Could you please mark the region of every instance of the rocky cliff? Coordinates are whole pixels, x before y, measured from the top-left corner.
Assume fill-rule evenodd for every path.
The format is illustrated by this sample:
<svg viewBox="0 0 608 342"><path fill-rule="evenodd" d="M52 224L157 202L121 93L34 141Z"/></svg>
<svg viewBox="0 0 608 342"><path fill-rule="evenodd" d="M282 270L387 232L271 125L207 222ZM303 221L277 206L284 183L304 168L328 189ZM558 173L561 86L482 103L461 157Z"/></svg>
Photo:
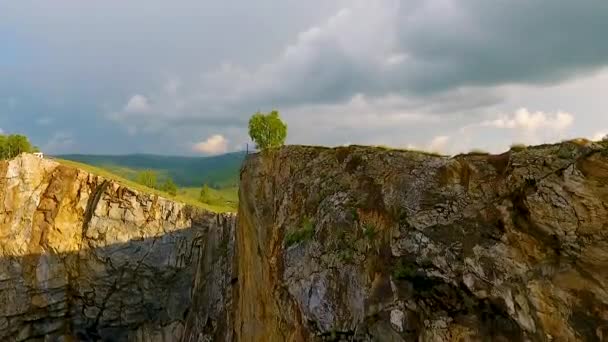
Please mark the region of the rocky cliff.
<svg viewBox="0 0 608 342"><path fill-rule="evenodd" d="M316 340L407 341L608 341L608 147L595 143L576 141L553 145L538 146L499 155L463 155L450 158L412 152L353 146L331 149L316 147L287 147L271 155L249 157L242 170L236 246L239 297L235 299L235 339L241 341L311 341Z"/></svg>
<svg viewBox="0 0 608 342"><path fill-rule="evenodd" d="M48 160L43 160L25 154L13 160L0 163L0 341L177 341L187 333L203 338L228 335L226 327L222 326L230 316L230 293L224 285L233 279L226 265L234 259L225 250L232 249L235 221L234 215L218 215L126 188L112 181ZM212 308L213 303L206 303L206 293L223 303ZM224 268L215 273L210 272L216 264ZM205 307L192 308L193 300Z"/></svg>
<svg viewBox="0 0 608 342"><path fill-rule="evenodd" d="M0 341L384 341L602 341L608 339L608 145L578 141L510 151L500 155L462 155L450 158L414 152L355 146L334 148L291 146L270 154L249 156L242 169L238 223L234 216L213 214L128 189L96 176L24 155L0 166Z"/></svg>

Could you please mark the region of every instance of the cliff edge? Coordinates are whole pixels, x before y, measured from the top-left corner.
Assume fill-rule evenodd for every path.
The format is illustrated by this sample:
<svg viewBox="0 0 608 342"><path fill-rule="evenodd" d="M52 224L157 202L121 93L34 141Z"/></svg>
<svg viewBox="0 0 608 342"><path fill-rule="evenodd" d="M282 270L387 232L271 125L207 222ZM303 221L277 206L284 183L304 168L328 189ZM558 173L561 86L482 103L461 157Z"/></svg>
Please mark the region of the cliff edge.
<svg viewBox="0 0 608 342"><path fill-rule="evenodd" d="M428 155L422 153L355 146L334 148L290 146L269 155L249 156L242 170L236 243L239 298L236 303L235 332L238 341L550 341L601 341L608 338L608 147L595 142L577 141L529 148L497 155L462 155L451 158Z"/></svg>
<svg viewBox="0 0 608 342"><path fill-rule="evenodd" d="M510 151L499 155L474 154L444 157L415 152L356 146L333 148L290 146L266 155L249 155L242 167L238 217L212 213L139 192L76 169L26 155L0 165L0 341L271 341L604 341L608 333L608 144L575 141Z"/></svg>
<svg viewBox="0 0 608 342"><path fill-rule="evenodd" d="M150 194L140 193L98 176L48 160L23 154L13 160L0 162L0 341L177 341L187 332L195 331L189 322L197 321L198 310L192 308L193 293L203 293L209 286L196 281L214 263L225 263L228 256L211 247L229 242L229 236L234 234L235 215L211 213ZM215 298L224 304L219 308L205 309L206 336L226 333L215 321L225 322L229 305L222 292L214 292ZM212 275L219 283L231 280L229 265Z"/></svg>

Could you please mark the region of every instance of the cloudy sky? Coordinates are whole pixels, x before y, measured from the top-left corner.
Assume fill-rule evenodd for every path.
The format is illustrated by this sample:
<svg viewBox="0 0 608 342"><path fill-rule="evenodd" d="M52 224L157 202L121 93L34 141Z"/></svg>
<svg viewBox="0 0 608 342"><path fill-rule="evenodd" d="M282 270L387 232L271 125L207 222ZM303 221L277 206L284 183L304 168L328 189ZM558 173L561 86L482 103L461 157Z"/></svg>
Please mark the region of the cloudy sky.
<svg viewBox="0 0 608 342"><path fill-rule="evenodd" d="M532 144L574 137L596 138L608 134L608 0L373 0L258 0L254 1L218 0L86 0L0 0L0 128L5 133L25 133L47 153L105 153L120 154L136 152L189 155L209 155L242 149L247 141L247 120L253 112L278 109L289 126L288 143L324 145L369 144L419 148L454 153L476 148L499 152L515 142Z"/></svg>

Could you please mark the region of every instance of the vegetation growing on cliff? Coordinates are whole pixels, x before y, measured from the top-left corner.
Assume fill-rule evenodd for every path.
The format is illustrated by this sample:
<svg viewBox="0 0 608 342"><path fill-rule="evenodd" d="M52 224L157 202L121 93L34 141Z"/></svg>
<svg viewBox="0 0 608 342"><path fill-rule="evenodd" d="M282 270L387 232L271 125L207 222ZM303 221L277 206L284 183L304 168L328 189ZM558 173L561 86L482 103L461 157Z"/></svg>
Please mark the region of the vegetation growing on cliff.
<svg viewBox="0 0 608 342"><path fill-rule="evenodd" d="M510 146L510 150L513 151L517 152L524 151L526 148L527 150L527 145L520 143L515 143Z"/></svg>
<svg viewBox="0 0 608 342"><path fill-rule="evenodd" d="M213 211L236 211L238 200L238 172L243 156L241 152L226 155L213 157L173 157L146 155L109 156L73 155L66 156L69 161L62 158L58 160L79 167L111 179L117 179L123 183L127 182L140 191L150 192L153 190L163 193L165 197L172 197L177 200L198 206L214 208ZM203 201L200 196L201 188L193 185L200 184L196 179L204 179L203 183L207 185L207 194Z"/></svg>
<svg viewBox="0 0 608 342"><path fill-rule="evenodd" d="M137 183L141 184L148 188L160 190L173 196L177 196L178 188L175 183L170 177L166 176L163 182L159 183L158 177L156 172L152 170L143 170L138 173L135 179Z"/></svg>
<svg viewBox="0 0 608 342"><path fill-rule="evenodd" d="M229 202L235 205L235 209L238 201L238 187L232 190L226 189L214 189L210 187L206 184L204 184L199 193L197 199L202 203L213 205L225 205ZM193 198L196 194L192 194Z"/></svg>
<svg viewBox="0 0 608 342"><path fill-rule="evenodd" d="M31 144L29 140L26 136L17 134L7 135L0 134L0 159L11 159L17 156L22 153L28 153L37 152L38 148Z"/></svg>
<svg viewBox="0 0 608 342"><path fill-rule="evenodd" d="M407 280L413 278L416 274L417 269L416 268L413 264L403 261L405 260L401 260L393 266L393 277L398 280Z"/></svg>
<svg viewBox="0 0 608 342"><path fill-rule="evenodd" d="M476 148L474 149L473 149L467 154L472 155L481 155L481 156L485 155L489 155L490 153L486 151L481 149Z"/></svg>
<svg viewBox="0 0 608 342"><path fill-rule="evenodd" d="M307 241L312 239L314 235L314 225L312 221L309 217L304 217L301 227L293 232L289 232L285 237L285 242L288 247L294 245L303 241Z"/></svg>
<svg viewBox="0 0 608 342"><path fill-rule="evenodd" d="M284 145L287 133L287 126L281 119L277 110L265 114L258 112L251 117L249 121L249 134L251 138L256 144L258 148L264 151Z"/></svg>
<svg viewBox="0 0 608 342"><path fill-rule="evenodd" d="M201 184L207 184L214 189L234 188L238 186L239 170L245 156L244 152L236 152L217 156L205 157L165 156L144 154L122 155L60 155L59 158L87 164L104 169L125 178L134 180L138 172L145 170L155 171L159 179L170 177L179 188L187 188L196 187L200 188Z"/></svg>
<svg viewBox="0 0 608 342"><path fill-rule="evenodd" d="M157 187L157 176L155 172L151 170L144 170L139 172L136 178L136 180L138 183L143 185L147 187L156 189Z"/></svg>
<svg viewBox="0 0 608 342"><path fill-rule="evenodd" d="M376 229L374 225L370 223L366 223L365 225L364 223L363 230L364 234L367 239L372 240L375 238L376 234Z"/></svg>
<svg viewBox="0 0 608 342"><path fill-rule="evenodd" d="M176 184L175 184L171 178L167 178L161 186L160 188L161 190L170 194L174 196L178 194L177 193L178 189Z"/></svg>
<svg viewBox="0 0 608 342"><path fill-rule="evenodd" d="M85 171L114 181L122 185L141 192L154 194L166 198L171 198L176 201L210 210L216 212L236 212L237 202L233 199L237 197L235 188L226 189L226 193L235 192L235 193L230 199L223 202L218 201L211 204L200 202L194 194L198 192L198 188L185 188L177 190L175 197L170 193L161 187L160 189L151 188L143 185L131 179L125 178L111 172L105 169L86 164L64 159L54 159L64 165L81 169ZM212 193L216 192L221 194L227 196L224 192L220 192L212 189Z"/></svg>
<svg viewBox="0 0 608 342"><path fill-rule="evenodd" d="M205 183L201 189L199 197L199 201L204 202L206 203L210 198L210 189L208 185L206 184Z"/></svg>

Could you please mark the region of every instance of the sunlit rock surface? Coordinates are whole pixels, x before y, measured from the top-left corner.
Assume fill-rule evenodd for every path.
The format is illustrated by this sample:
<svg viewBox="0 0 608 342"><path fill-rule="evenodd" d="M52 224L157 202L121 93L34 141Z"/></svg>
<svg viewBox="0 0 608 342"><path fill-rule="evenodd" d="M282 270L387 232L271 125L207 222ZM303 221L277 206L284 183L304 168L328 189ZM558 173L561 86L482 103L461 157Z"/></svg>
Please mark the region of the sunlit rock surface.
<svg viewBox="0 0 608 342"><path fill-rule="evenodd" d="M234 228L234 216L213 214L151 195L138 193L115 183L73 168L62 166L51 160L41 160L31 155L25 154L9 162L0 162L0 341L177 341L182 337L191 308L193 287L204 289L204 284L195 284L197 269L207 267L199 262L205 251L207 237L231 233ZM215 313L209 312L209 322L213 321Z"/></svg>
<svg viewBox="0 0 608 342"><path fill-rule="evenodd" d="M84 172L24 156L0 165L0 340L5 341L525 341L602 341L608 339L608 146L584 141L530 147L499 155L471 154L449 158L415 152L356 146L335 148L291 146L268 154L248 156L241 171L238 221L234 215L216 215L149 195L141 194Z"/></svg>
<svg viewBox="0 0 608 342"><path fill-rule="evenodd" d="M450 158L412 152L353 146L333 149L314 147L288 147L269 155L250 157L242 170L237 241L239 294L236 316L236 339L242 341L305 341L322 340L395 341L600 341L608 339L608 149L600 144L581 141L527 148L498 155L467 155Z"/></svg>

